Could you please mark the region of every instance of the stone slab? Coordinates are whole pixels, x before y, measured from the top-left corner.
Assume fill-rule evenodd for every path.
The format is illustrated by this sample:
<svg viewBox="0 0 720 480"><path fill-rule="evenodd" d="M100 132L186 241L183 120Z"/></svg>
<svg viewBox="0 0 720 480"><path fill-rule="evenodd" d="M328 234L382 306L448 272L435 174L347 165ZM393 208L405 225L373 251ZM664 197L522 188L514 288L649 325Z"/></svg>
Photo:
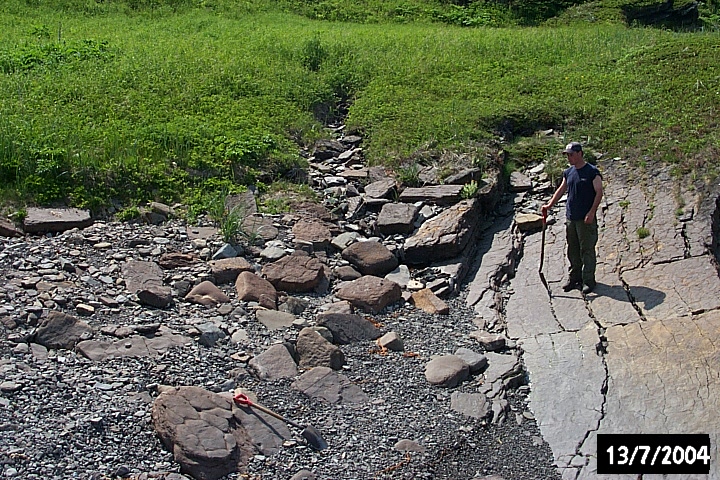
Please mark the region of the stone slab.
<svg viewBox="0 0 720 480"><path fill-rule="evenodd" d="M60 232L76 228L84 228L92 225L93 221L89 211L75 208L44 208L28 207L27 214L23 221L23 228L26 233L37 233Z"/></svg>
<svg viewBox="0 0 720 480"><path fill-rule="evenodd" d="M580 444L590 430L596 429L601 418L604 398L602 391L606 378L605 366L602 358L597 354L596 347L600 340L595 325L589 325L579 332L563 332L526 338L521 342L524 352L523 359L528 373L531 386L529 397L529 406L534 414L543 437L551 447L557 465L561 468L567 467L572 459L576 455Z"/></svg>

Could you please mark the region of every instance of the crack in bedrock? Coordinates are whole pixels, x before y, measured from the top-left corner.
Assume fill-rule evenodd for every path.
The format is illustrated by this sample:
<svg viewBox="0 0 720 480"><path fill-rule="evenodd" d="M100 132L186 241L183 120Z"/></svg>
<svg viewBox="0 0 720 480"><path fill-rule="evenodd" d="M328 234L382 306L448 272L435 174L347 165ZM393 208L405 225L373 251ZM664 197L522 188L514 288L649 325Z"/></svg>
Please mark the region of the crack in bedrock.
<svg viewBox="0 0 720 480"><path fill-rule="evenodd" d="M600 389L602 400L600 407L600 416L594 428L588 430L583 437L578 443L575 449L575 457L589 457L593 454L582 455L581 451L583 446L593 432L597 432L600 428L600 426L606 415L606 408L609 383L609 371L606 359L608 343L607 337L605 335L606 328L603 327L593 314L590 304L586 300L586 306L589 316L593 321L597 327L598 339L596 346L596 354L600 357L604 373L604 379ZM575 478L577 479L581 472L583 467L575 468Z"/></svg>

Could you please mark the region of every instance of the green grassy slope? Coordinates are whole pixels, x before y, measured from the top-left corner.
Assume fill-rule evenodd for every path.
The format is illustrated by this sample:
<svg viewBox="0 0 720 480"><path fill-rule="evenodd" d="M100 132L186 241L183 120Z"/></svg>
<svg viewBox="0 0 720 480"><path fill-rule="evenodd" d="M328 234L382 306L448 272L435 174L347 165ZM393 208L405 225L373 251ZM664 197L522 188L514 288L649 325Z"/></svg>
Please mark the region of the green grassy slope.
<svg viewBox="0 0 720 480"><path fill-rule="evenodd" d="M397 164L425 147L466 151L490 139L512 141L549 127L563 130L569 139L589 138L593 148L615 155L672 162L684 171L692 168L708 175L715 174L719 141L716 115L720 104L720 36L716 33L680 33L606 23L532 28L460 28L436 23L368 24L319 21L263 8L203 9L130 9L124 4L107 2L103 14L79 14L77 9L65 13L39 6L0 9L0 184L6 199L44 203L63 201L97 208L114 200L127 204L150 200L199 202L219 188L234 189L240 184L277 179L303 164L299 151L324 133L322 124L338 103L350 104L348 126L366 132L366 152L373 162Z"/></svg>

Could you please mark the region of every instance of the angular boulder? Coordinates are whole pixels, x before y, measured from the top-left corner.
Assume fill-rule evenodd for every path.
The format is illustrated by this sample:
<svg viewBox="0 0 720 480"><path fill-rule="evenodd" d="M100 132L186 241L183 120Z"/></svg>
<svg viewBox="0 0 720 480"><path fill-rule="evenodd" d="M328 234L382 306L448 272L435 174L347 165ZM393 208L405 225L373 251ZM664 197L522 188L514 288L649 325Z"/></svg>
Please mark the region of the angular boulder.
<svg viewBox="0 0 720 480"><path fill-rule="evenodd" d="M322 250L329 246L332 238L333 238L329 226L323 222L315 220L306 220L304 219L299 221L293 226L292 231L295 237L296 241L308 242L312 244L315 250Z"/></svg>
<svg viewBox="0 0 720 480"><path fill-rule="evenodd" d="M264 307L275 310L277 307L277 292L274 286L266 280L250 272L243 272L238 275L235 285L238 294L238 298L243 301L255 301Z"/></svg>
<svg viewBox="0 0 720 480"><path fill-rule="evenodd" d="M378 232L384 235L405 234L411 233L414 229L414 222L420 208L414 204L402 203L388 203L383 206L378 217L376 224Z"/></svg>
<svg viewBox="0 0 720 480"><path fill-rule="evenodd" d="M402 293L400 286L392 281L373 276L366 275L356 280L345 283L340 287L336 293L336 297L340 299L349 301L353 306L361 309L366 312L373 313L377 313L387 306L401 299Z"/></svg>
<svg viewBox="0 0 720 480"><path fill-rule="evenodd" d="M306 327L298 335L296 347L298 355L300 358L299 364L301 368L328 367L334 370L340 370L345 363L344 353L336 346L326 340L322 335L312 328Z"/></svg>
<svg viewBox="0 0 720 480"><path fill-rule="evenodd" d="M463 201L444 211L437 216L423 223L415 233L404 242L404 261L409 264L426 264L460 256L474 234L477 223L477 219L480 214L480 204L477 198Z"/></svg>
<svg viewBox="0 0 720 480"><path fill-rule="evenodd" d="M319 284L324 275L324 266L317 258L296 253L292 255L284 257L277 261L266 265L262 268L262 273L270 283L274 285L276 289L289 292L312 292Z"/></svg>
<svg viewBox="0 0 720 480"><path fill-rule="evenodd" d="M398 265L398 259L382 243L374 241L356 242L342 251L342 258L350 262L364 275L382 276L393 271Z"/></svg>
<svg viewBox="0 0 720 480"><path fill-rule="evenodd" d="M449 315L449 307L443 300L438 297L427 287L412 294L411 298L416 307L430 314L445 315Z"/></svg>
<svg viewBox="0 0 720 480"><path fill-rule="evenodd" d="M291 378L296 376L298 372L296 363L286 345L282 344L277 344L271 346L264 352L250 360L249 366L261 380L275 380L281 378Z"/></svg>
<svg viewBox="0 0 720 480"><path fill-rule="evenodd" d="M46 318L42 319L39 327L34 337L34 342L49 348L56 349L72 349L81 341L90 339L93 335L93 329L86 323L74 317L58 311L51 311Z"/></svg>
<svg viewBox="0 0 720 480"><path fill-rule="evenodd" d="M240 273L245 272L254 272L253 266L244 257L235 257L231 258L221 259L209 262L214 279L217 284L230 283L235 281Z"/></svg>

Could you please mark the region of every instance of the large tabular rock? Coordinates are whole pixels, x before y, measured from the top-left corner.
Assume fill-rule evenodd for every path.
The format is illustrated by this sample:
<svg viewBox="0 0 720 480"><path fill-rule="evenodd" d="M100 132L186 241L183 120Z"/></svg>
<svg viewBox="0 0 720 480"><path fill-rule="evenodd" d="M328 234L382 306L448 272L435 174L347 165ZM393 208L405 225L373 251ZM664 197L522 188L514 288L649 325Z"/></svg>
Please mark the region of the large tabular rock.
<svg viewBox="0 0 720 480"><path fill-rule="evenodd" d="M384 235L405 234L411 233L414 229L414 222L419 210L418 206L413 204L401 203L389 203L382 206L376 225L379 232Z"/></svg>
<svg viewBox="0 0 720 480"><path fill-rule="evenodd" d="M300 220L293 226L292 231L296 240L312 243L314 250L322 250L329 246L333 236L327 224L323 222L314 220Z"/></svg>
<svg viewBox="0 0 720 480"><path fill-rule="evenodd" d="M209 262L214 279L217 284L230 283L235 281L240 273L245 272L255 272L253 267L244 257L235 257L231 258L221 259Z"/></svg>
<svg viewBox="0 0 720 480"><path fill-rule="evenodd" d="M101 361L108 358L125 357L144 357L148 356L155 357L166 352L171 348L186 345L194 341L189 337L175 334L166 327L162 327L151 337L147 337L138 335L118 340L113 342L90 340L82 341L77 344L76 350L91 360L96 361Z"/></svg>
<svg viewBox="0 0 720 480"><path fill-rule="evenodd" d="M318 325L326 328L332 332L334 341L339 344L347 344L360 341L374 340L381 336L380 332L374 324L359 315L336 313L325 313L317 316L316 321Z"/></svg>
<svg viewBox="0 0 720 480"><path fill-rule="evenodd" d="M396 184L394 179L384 179L376 182L371 183L365 186L364 189L366 196L372 198L389 198L392 192L394 191Z"/></svg>
<svg viewBox="0 0 720 480"><path fill-rule="evenodd" d="M93 330L88 324L72 316L56 311L51 311L47 317L43 319L35 335L34 341L39 344L49 348L73 349L80 341L90 339L93 335Z"/></svg>
<svg viewBox="0 0 720 480"><path fill-rule="evenodd" d="M216 305L220 303L226 303L230 302L229 297L210 281L203 281L192 289L185 297L187 301L200 304L207 306Z"/></svg>
<svg viewBox="0 0 720 480"><path fill-rule="evenodd" d="M243 301L255 301L266 308L277 309L277 292L274 286L269 282L250 272L242 272L238 276L235 284L239 299Z"/></svg>
<svg viewBox="0 0 720 480"><path fill-rule="evenodd" d="M342 285L336 293L337 298L349 301L353 306L370 313L377 313L387 306L401 299L402 295L401 289L399 285L392 281L368 275Z"/></svg>
<svg viewBox="0 0 720 480"><path fill-rule="evenodd" d="M398 265L398 259L382 243L374 241L366 241L354 243L342 251L342 258L352 263L364 275L382 276L394 270Z"/></svg>
<svg viewBox="0 0 720 480"><path fill-rule="evenodd" d="M23 228L26 233L37 233L60 232L76 228L84 228L92 225L93 221L89 211L75 208L60 208L52 209L31 207L27 209L27 214L23 221Z"/></svg>
<svg viewBox="0 0 720 480"><path fill-rule="evenodd" d="M296 348L300 359L299 365L304 368L320 367L322 366L331 368L335 370L341 369L345 362L344 354L338 347L330 343L316 331L311 328L304 328L298 335Z"/></svg>
<svg viewBox="0 0 720 480"><path fill-rule="evenodd" d="M425 366L425 375L428 382L432 384L448 388L454 387L467 378L469 374L469 366L460 357L453 355L445 355L432 360Z"/></svg>
<svg viewBox="0 0 720 480"><path fill-rule="evenodd" d="M542 227L542 218L540 215L532 213L518 213L515 217L515 222L517 225L519 230L524 232L534 230Z"/></svg>
<svg viewBox="0 0 720 480"><path fill-rule="evenodd" d="M406 203L414 203L419 201L441 205L452 205L460 201L461 197L462 185L434 185L430 186L417 188L406 188L399 197L400 201Z"/></svg>
<svg viewBox="0 0 720 480"><path fill-rule="evenodd" d="M201 480L215 480L228 474L243 470L252 456L256 452L251 438L233 413L232 400L197 387L165 387L155 401L152 408L152 418L155 430L163 443L173 454L174 458L181 466L181 471Z"/></svg>
<svg viewBox="0 0 720 480"><path fill-rule="evenodd" d="M477 223L477 219L480 214L480 204L475 198L461 202L446 210L439 215L425 222L414 235L407 239L404 246L405 262L409 264L427 264L441 260L460 256L472 237Z"/></svg>
<svg viewBox="0 0 720 480"><path fill-rule="evenodd" d="M317 258L297 253L284 257L274 263L268 264L263 267L262 272L266 279L271 283L279 290L290 292L309 292L314 290L319 284L324 274L324 266Z"/></svg>

